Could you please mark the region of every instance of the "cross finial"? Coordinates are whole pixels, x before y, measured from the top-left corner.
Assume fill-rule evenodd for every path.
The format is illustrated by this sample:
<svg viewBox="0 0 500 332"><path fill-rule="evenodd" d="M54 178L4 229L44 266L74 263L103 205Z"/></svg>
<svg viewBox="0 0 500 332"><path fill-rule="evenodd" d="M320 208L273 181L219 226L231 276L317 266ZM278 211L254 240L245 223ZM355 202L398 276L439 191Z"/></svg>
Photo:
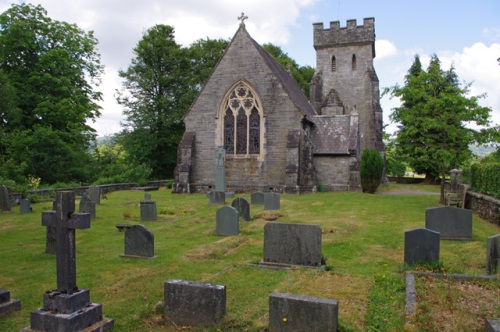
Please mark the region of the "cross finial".
<svg viewBox="0 0 500 332"><path fill-rule="evenodd" d="M248 20L248 16L245 15L244 12L242 12L240 17L236 18L241 21L240 26L245 26L244 22L247 18Z"/></svg>

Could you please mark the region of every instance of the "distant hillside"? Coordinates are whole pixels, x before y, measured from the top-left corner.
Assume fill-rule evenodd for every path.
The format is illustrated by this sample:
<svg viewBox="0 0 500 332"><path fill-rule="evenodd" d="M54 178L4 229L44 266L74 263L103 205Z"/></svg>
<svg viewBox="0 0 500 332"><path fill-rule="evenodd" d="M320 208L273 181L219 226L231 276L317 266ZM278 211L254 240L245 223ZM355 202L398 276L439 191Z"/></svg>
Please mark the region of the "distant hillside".
<svg viewBox="0 0 500 332"><path fill-rule="evenodd" d="M483 157L497 150L497 147L488 145L483 145L479 146L473 145L468 146L473 153L473 154L479 156L479 157Z"/></svg>

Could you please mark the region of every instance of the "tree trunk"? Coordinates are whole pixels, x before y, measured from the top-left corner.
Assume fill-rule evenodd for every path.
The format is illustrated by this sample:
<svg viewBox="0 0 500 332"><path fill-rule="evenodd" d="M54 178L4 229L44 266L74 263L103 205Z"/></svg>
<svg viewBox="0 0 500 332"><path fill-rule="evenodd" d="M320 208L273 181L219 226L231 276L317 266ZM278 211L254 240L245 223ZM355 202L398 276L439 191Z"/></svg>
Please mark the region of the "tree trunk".
<svg viewBox="0 0 500 332"><path fill-rule="evenodd" d="M426 175L424 181L421 183L425 184L432 185L436 184L436 180L434 176L430 173L426 173Z"/></svg>

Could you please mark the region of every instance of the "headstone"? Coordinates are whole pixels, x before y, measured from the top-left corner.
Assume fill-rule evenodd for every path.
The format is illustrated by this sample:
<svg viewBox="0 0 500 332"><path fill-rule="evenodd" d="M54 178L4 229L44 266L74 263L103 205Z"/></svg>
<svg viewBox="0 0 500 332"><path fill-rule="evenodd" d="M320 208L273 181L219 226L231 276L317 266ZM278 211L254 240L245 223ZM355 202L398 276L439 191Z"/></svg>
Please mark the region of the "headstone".
<svg viewBox="0 0 500 332"><path fill-rule="evenodd" d="M30 213L32 212L32 208L28 199L21 199L20 202L20 213L23 214Z"/></svg>
<svg viewBox="0 0 500 332"><path fill-rule="evenodd" d="M500 332L500 319L492 318L485 318L485 325L484 332Z"/></svg>
<svg viewBox="0 0 500 332"><path fill-rule="evenodd" d="M1 185L3 186L0 186L0 210L4 212L10 212L11 210L11 206L9 194L8 190L5 185Z"/></svg>
<svg viewBox="0 0 500 332"><path fill-rule="evenodd" d="M164 282L164 294L166 322L182 326L203 326L216 324L224 317L226 310L226 286L213 284L172 279L170 279Z"/></svg>
<svg viewBox="0 0 500 332"><path fill-rule="evenodd" d="M224 194L226 190L225 175L225 158L226 154L225 150L222 146L218 146L216 149L216 166L215 187L215 191L218 192L224 192Z"/></svg>
<svg viewBox="0 0 500 332"><path fill-rule="evenodd" d="M79 212L85 213L89 213L92 221L96 218L96 204L90 200L89 196L85 193L83 193L80 202L79 208Z"/></svg>
<svg viewBox="0 0 500 332"><path fill-rule="evenodd" d="M321 267L322 263L322 234L320 226L315 225L288 223L278 223L272 222L264 225L264 256L263 265L276 263L280 265L299 265L317 267Z"/></svg>
<svg viewBox="0 0 500 332"><path fill-rule="evenodd" d="M99 186L90 186L88 191L90 200L97 205L100 205L101 191Z"/></svg>
<svg viewBox="0 0 500 332"><path fill-rule="evenodd" d="M144 200L147 201L151 201L152 198L150 193L145 193L144 196Z"/></svg>
<svg viewBox="0 0 500 332"><path fill-rule="evenodd" d="M11 299L9 291L0 289L0 315L1 315L10 311L14 311L22 309L21 308L21 300Z"/></svg>
<svg viewBox="0 0 500 332"><path fill-rule="evenodd" d="M57 207L56 201L54 200L52 210L48 211L42 211L42 226L46 226L46 246L45 253L50 254L56 254L56 234L55 219L55 215Z"/></svg>
<svg viewBox="0 0 500 332"><path fill-rule="evenodd" d="M500 234L487 238L486 261L486 272L488 275L495 274L500 272Z"/></svg>
<svg viewBox="0 0 500 332"><path fill-rule="evenodd" d="M225 197L226 199L230 199L235 197L235 193L233 192L225 192Z"/></svg>
<svg viewBox="0 0 500 332"><path fill-rule="evenodd" d="M404 264L410 265L410 266L420 262L424 262L431 264L436 261L439 261L440 249L440 234L432 230L421 228L417 228L411 230L405 231L404 256Z"/></svg>
<svg viewBox="0 0 500 332"><path fill-rule="evenodd" d="M215 234L225 236L235 235L239 235L239 215L238 211L234 208L229 206L224 206L217 210L216 215L216 229Z"/></svg>
<svg viewBox="0 0 500 332"><path fill-rule="evenodd" d="M264 210L280 210L280 194L278 193L268 192L270 193L264 193Z"/></svg>
<svg viewBox="0 0 500 332"><path fill-rule="evenodd" d="M216 191L214 192L210 192L209 195L209 203L212 204L225 204L225 192L220 192Z"/></svg>
<svg viewBox="0 0 500 332"><path fill-rule="evenodd" d="M251 193L251 204L256 205L264 205L264 193L261 192Z"/></svg>
<svg viewBox="0 0 500 332"><path fill-rule="evenodd" d="M440 233L441 239L452 240L472 240L472 211L470 210L454 207L446 206L442 206L444 207L426 208L425 227L426 228Z"/></svg>
<svg viewBox="0 0 500 332"><path fill-rule="evenodd" d="M250 221L250 206L247 200L243 198L238 198L234 199L231 205L233 207L238 211L239 215L240 216L246 221Z"/></svg>
<svg viewBox="0 0 500 332"><path fill-rule="evenodd" d="M90 228L90 215L86 213L75 213L75 194L71 191L57 191L56 211L50 211L55 215L49 222L55 224L56 231L57 255L56 263L57 271L57 289L44 293L44 307L31 312L31 330L54 331L66 332L87 329L91 331L108 331L112 329L113 321L102 316L102 304L90 303L90 294L89 290L78 288L76 284L76 253L75 230Z"/></svg>
<svg viewBox="0 0 500 332"><path fill-rule="evenodd" d="M140 204L140 216L142 221L155 221L157 218L156 202L152 201L141 201Z"/></svg>
<svg viewBox="0 0 500 332"><path fill-rule="evenodd" d="M154 235L152 232L142 225L134 225L126 230L124 242L125 246L124 254L120 255L123 257L142 258L154 258Z"/></svg>
<svg viewBox="0 0 500 332"><path fill-rule="evenodd" d="M269 298L269 331L323 331L327 332L329 331L336 332L338 324L338 301L329 299L280 293L273 292Z"/></svg>

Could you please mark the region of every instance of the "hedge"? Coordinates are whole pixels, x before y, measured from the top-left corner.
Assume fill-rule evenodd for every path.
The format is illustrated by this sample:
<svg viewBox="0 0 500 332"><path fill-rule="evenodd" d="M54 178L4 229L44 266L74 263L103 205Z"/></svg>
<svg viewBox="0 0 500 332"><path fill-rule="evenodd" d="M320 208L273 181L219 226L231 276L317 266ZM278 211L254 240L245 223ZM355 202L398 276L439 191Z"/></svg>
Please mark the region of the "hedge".
<svg viewBox="0 0 500 332"><path fill-rule="evenodd" d="M476 164L472 165L471 170L471 186L473 191L480 192L500 199L500 163L484 163L482 164Z"/></svg>

